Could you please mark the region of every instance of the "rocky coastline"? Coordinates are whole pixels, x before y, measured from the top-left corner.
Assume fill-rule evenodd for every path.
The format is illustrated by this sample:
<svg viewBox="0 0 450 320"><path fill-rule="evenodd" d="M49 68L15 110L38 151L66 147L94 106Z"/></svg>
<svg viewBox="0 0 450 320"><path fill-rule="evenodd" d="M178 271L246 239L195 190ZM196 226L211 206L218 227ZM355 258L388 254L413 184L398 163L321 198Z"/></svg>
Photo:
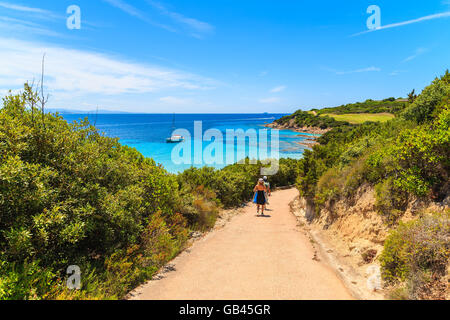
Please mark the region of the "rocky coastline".
<svg viewBox="0 0 450 320"><path fill-rule="evenodd" d="M266 127L274 129L285 130L290 130L301 133L305 133L322 135L330 131L331 129L332 128L323 129L316 127L300 127L294 122L296 121L290 121L284 124L279 124L276 122L271 123L266 125Z"/></svg>
<svg viewBox="0 0 450 320"><path fill-rule="evenodd" d="M307 135L305 134L313 134L322 135L330 131L330 128L326 129L322 129L317 127L300 127L295 123L296 122L292 120L284 124L279 124L275 122L265 125L266 127L274 129L283 130L289 130L301 133L297 136L307 138L300 142L295 142L298 144L307 148L311 148L316 145L318 145L317 139L318 137Z"/></svg>

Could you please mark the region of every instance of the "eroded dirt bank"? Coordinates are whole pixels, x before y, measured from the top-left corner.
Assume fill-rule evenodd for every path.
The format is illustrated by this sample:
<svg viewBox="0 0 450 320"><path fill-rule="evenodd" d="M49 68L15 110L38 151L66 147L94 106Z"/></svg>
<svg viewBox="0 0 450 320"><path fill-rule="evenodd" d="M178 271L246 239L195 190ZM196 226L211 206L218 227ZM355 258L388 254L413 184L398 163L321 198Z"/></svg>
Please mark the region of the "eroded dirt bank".
<svg viewBox="0 0 450 320"><path fill-rule="evenodd" d="M317 215L313 204L301 198L295 199L291 206L292 211L314 244L316 249L326 261L336 272L355 296L360 299L384 299L388 297L388 291L384 287L381 279L379 263L377 259L382 252L384 242L389 233L390 229L376 209L376 201L374 189L369 186L361 186L351 199L343 199L333 203L328 203ZM401 220L405 222L416 218L419 212L428 211L438 212L445 209L437 203L423 203L419 201L411 201Z"/></svg>

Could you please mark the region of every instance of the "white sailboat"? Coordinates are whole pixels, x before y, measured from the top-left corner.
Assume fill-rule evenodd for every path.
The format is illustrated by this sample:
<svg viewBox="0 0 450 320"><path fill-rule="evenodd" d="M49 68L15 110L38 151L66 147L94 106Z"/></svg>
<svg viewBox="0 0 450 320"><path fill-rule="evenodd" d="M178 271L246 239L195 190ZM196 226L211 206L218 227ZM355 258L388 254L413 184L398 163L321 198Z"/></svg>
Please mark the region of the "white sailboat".
<svg viewBox="0 0 450 320"><path fill-rule="evenodd" d="M183 136L179 135L173 135L165 140L167 141L165 142L170 143L179 143L184 141L185 140ZM175 113L173 117L172 131L176 130L175 129Z"/></svg>

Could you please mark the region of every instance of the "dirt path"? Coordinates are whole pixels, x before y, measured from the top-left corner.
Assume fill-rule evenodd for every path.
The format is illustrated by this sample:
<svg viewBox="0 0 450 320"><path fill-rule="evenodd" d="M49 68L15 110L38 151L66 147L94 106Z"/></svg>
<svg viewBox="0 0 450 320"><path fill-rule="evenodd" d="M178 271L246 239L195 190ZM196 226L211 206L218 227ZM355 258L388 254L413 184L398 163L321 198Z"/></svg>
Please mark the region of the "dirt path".
<svg viewBox="0 0 450 320"><path fill-rule="evenodd" d="M142 300L158 300L163 299L174 300L230 300L258 300L349 299L353 298L332 270L322 263L313 260L314 250L308 238L300 231L295 218L290 211L289 204L299 193L296 189L276 191L270 199L270 211L266 211L266 217L256 217L256 208L252 205L248 205L241 214L236 216L221 229L210 233L183 253L171 263L172 272L167 273L163 279L151 281L132 292L131 299Z"/></svg>

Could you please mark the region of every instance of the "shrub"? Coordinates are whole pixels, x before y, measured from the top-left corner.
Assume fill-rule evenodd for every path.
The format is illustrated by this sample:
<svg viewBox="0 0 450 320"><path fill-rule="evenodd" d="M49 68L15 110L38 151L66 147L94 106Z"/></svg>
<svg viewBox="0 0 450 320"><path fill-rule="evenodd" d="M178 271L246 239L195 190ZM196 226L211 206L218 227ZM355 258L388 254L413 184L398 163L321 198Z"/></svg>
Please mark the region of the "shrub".
<svg viewBox="0 0 450 320"><path fill-rule="evenodd" d="M182 196L183 201L182 206L183 214L188 220L190 225L195 229L205 231L213 227L217 218L221 204L219 199L217 199L215 192L205 187L203 184L192 190L189 186L182 190L183 198Z"/></svg>
<svg viewBox="0 0 450 320"><path fill-rule="evenodd" d="M322 175L317 184L317 191L314 198L315 204L319 206L323 205L327 201L336 199L340 196L344 186L344 180L341 175L341 171L335 168L331 168L326 172Z"/></svg>
<svg viewBox="0 0 450 320"><path fill-rule="evenodd" d="M144 158L137 150L119 144L117 139L105 137L86 121L69 124L58 115L42 114L40 110L27 108L30 104L31 88L26 85L24 94L6 96L0 114L0 246L2 289L6 298L33 299L61 297L84 298L122 297L133 285L148 278L166 261L182 248L189 231L181 212L179 187L176 176L169 174L152 160ZM69 293L64 288L63 279L68 265L79 265L85 275L83 289L78 293ZM145 236L151 225L158 236L154 240L153 249L149 249L148 240ZM24 294L29 288L31 294Z"/></svg>
<svg viewBox="0 0 450 320"><path fill-rule="evenodd" d="M424 123L428 121L432 120L436 110L441 104L444 99L447 104L450 98L450 74L448 70L441 78L437 78L433 81L431 85L425 88L421 94L417 98L412 105L404 111L403 116L406 119L413 120L420 124Z"/></svg>
<svg viewBox="0 0 450 320"><path fill-rule="evenodd" d="M48 298L53 286L58 282L57 275L49 269L42 269L37 261L30 262L26 261L22 263L10 263L0 260L0 300L38 300Z"/></svg>
<svg viewBox="0 0 450 320"><path fill-rule="evenodd" d="M300 127L317 127L321 129L333 128L343 126L349 125L349 123L344 121L338 121L331 117L327 116L314 115L314 114L300 110L291 115L282 118L276 121L276 123L281 124L285 124L292 120L295 120L296 125Z"/></svg>
<svg viewBox="0 0 450 320"><path fill-rule="evenodd" d="M337 107L331 108L325 108L318 111L319 114L327 114L331 113L336 114L369 113L391 113L395 114L403 110L408 104L402 101L398 101L394 98L389 98L381 101L377 101L369 99L364 102L360 102L343 105Z"/></svg>
<svg viewBox="0 0 450 320"><path fill-rule="evenodd" d="M230 165L220 170L216 170L207 167L199 168L191 168L178 175L178 182L182 189L183 194L191 194L191 200L187 200L187 206L191 208L193 204L192 199L199 196L197 187L202 186L204 191L202 195L205 201L217 199L226 208L238 206L250 200L253 195L253 190L260 176L261 169L264 165L258 161L254 164L250 164L250 160L246 159L244 164L236 164ZM268 177L272 188L284 186L294 185L297 177L299 160L291 159L279 159L279 171L275 175ZM206 193L211 196L205 198Z"/></svg>
<svg viewBox="0 0 450 320"><path fill-rule="evenodd" d="M416 299L421 296L421 291L432 276L442 277L446 274L447 266L449 262L450 254L450 210L443 213L437 213L430 215L426 215L416 220L406 223L401 223L397 229L393 230L386 240L383 251L380 257L383 279L389 283L393 284L407 282L410 298Z"/></svg>
<svg viewBox="0 0 450 320"><path fill-rule="evenodd" d="M327 202L343 196L350 198L358 187L365 183L375 186L377 193L377 207L389 223L394 223L403 214L409 195L421 198L429 197L436 201L442 201L447 196L450 189L449 175L450 163L450 114L447 95L441 94L450 80L448 71L445 76L437 80L421 94L413 104L418 107L424 106L423 110L428 110L426 120L423 124L399 118L383 123L366 123L356 126L345 126L337 127L320 137L319 141L321 145L313 147L313 151L307 151L299 164L297 186L302 196L316 201L316 205L320 206ZM429 97L433 97L435 107L428 109L423 105L429 102Z"/></svg>
<svg viewBox="0 0 450 320"><path fill-rule="evenodd" d="M446 105L431 124L422 125L416 128L404 131L398 138L392 150L395 159L404 170L399 173L400 177L398 182L402 189L420 196L424 196L432 189L437 199L442 199L447 195L449 186L450 150L450 107Z"/></svg>
<svg viewBox="0 0 450 320"><path fill-rule="evenodd" d="M390 177L375 186L376 198L376 206L379 213L384 216L387 222L391 225L397 222L403 213L406 208L408 201L408 194L402 190L396 185L393 177Z"/></svg>

